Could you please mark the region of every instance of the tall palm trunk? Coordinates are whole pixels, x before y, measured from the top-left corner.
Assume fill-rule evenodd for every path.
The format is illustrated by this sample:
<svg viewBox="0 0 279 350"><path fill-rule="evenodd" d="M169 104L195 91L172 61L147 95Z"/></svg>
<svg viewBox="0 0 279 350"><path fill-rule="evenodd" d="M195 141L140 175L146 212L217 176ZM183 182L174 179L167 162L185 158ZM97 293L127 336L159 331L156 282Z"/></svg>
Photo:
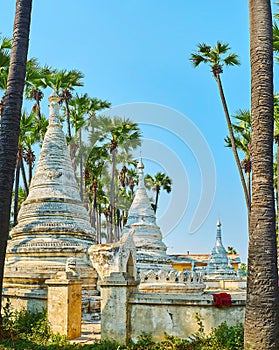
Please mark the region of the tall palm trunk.
<svg viewBox="0 0 279 350"><path fill-rule="evenodd" d="M4 265L6 252L7 241L9 233L9 228L10 212L13 183L18 145L21 113L24 85L26 70L26 65L29 39L30 23L31 16L32 0L16 0L16 8L12 49L6 92L1 121L0 146L0 238L0 311L2 303L2 292ZM0 317L0 322L2 322L2 317Z"/></svg>
<svg viewBox="0 0 279 350"><path fill-rule="evenodd" d="M24 187L25 193L27 198L29 191L26 175L24 166L22 158L20 164L21 171Z"/></svg>
<svg viewBox="0 0 279 350"><path fill-rule="evenodd" d="M114 218L115 214L115 191L114 187L115 179L115 170L116 166L115 161L116 163L115 156L117 151L116 147L115 149L113 149L111 153L112 155L112 170L110 188L110 226L109 243L116 240L114 236L115 232Z"/></svg>
<svg viewBox="0 0 279 350"><path fill-rule="evenodd" d="M159 187L156 187L156 193L155 202L154 211L156 215L158 205L158 201L159 197L160 189Z"/></svg>
<svg viewBox="0 0 279 350"><path fill-rule="evenodd" d="M273 130L274 126L273 115L273 62L272 39L272 18L270 0L249 0L250 18L250 53L252 78L251 83L252 112L251 116L252 138L251 144L252 156L252 201L249 230L250 232L248 254L248 266L247 295L245 321L245 349L255 349L260 350L279 349L279 321L277 252L276 241L273 180Z"/></svg>
<svg viewBox="0 0 279 350"><path fill-rule="evenodd" d="M79 133L79 141L80 157L80 164L79 168L80 174L80 197L83 202L83 186L84 182L83 173L83 162L82 145L82 133L80 128Z"/></svg>
<svg viewBox="0 0 279 350"><path fill-rule="evenodd" d="M98 206L97 215L97 219L98 217L97 224L97 243L101 244L101 240L102 228L101 226L102 222L101 205Z"/></svg>
<svg viewBox="0 0 279 350"><path fill-rule="evenodd" d="M245 199L248 213L248 220L249 222L250 204L250 200L248 191L242 169L240 160L237 152L237 148L235 142L232 125L224 93L220 76L220 74L218 73L214 75L214 76L216 80L218 87L225 115L230 138L233 152L234 156L237 166L240 177L241 182L244 192Z"/></svg>
<svg viewBox="0 0 279 350"><path fill-rule="evenodd" d="M39 95L37 95L35 101L36 99L36 110L39 121L40 120L42 119L41 114L40 104L40 100Z"/></svg>
<svg viewBox="0 0 279 350"><path fill-rule="evenodd" d="M246 183L248 194L249 200L251 204L251 172L249 171L250 172L246 172Z"/></svg>
<svg viewBox="0 0 279 350"><path fill-rule="evenodd" d="M14 211L13 226L16 226L17 222L18 210L18 197L19 189L20 171L20 167L21 159L19 155L17 161L15 178L14 193L14 207L13 209Z"/></svg>
<svg viewBox="0 0 279 350"><path fill-rule="evenodd" d="M68 133L68 137L70 141L72 137L71 132L70 114L70 112L69 103L67 99L65 99L66 115L67 127Z"/></svg>
<svg viewBox="0 0 279 350"><path fill-rule="evenodd" d="M33 174L33 161L29 161L28 166L28 181L29 187L30 187Z"/></svg>
<svg viewBox="0 0 279 350"><path fill-rule="evenodd" d="M276 163L277 169L277 174L276 191L276 206L277 216L277 220L279 220L279 206L278 202L279 198L278 199L279 183L279 143L275 142L277 143L277 165Z"/></svg>

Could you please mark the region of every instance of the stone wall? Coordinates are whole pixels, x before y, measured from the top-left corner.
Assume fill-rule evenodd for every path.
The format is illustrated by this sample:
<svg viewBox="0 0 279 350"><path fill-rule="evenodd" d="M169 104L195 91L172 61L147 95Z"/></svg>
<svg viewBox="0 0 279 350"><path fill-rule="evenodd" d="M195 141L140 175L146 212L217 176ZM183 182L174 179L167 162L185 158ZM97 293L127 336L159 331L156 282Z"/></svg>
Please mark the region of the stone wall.
<svg viewBox="0 0 279 350"><path fill-rule="evenodd" d="M158 295L147 293L137 293L130 296L129 301L131 319L130 320L130 337L134 342L143 332L151 333L153 340L160 341L165 339L165 333L182 338L186 338L198 330L196 314L199 314L205 327L205 332L208 333L211 329L216 327L225 321L230 325L234 325L238 322L244 322L245 299L244 295L238 295L232 296L232 306L228 307L215 307L213 301L212 295L192 296L185 294L164 294Z"/></svg>
<svg viewBox="0 0 279 350"><path fill-rule="evenodd" d="M196 314L199 314L203 322L206 333L226 320L229 326L244 321L245 297L245 293L235 292L231 293L231 306L215 307L212 294L208 293L199 294L189 293L148 293L138 292L136 288L137 282L122 272L121 273L113 272L100 283L102 304L101 308L102 312L101 318L102 322L101 333L102 338L116 341L125 345L131 339L135 342L143 332L150 333L155 341L161 341L165 339L165 333L182 338L186 338L198 330Z"/></svg>

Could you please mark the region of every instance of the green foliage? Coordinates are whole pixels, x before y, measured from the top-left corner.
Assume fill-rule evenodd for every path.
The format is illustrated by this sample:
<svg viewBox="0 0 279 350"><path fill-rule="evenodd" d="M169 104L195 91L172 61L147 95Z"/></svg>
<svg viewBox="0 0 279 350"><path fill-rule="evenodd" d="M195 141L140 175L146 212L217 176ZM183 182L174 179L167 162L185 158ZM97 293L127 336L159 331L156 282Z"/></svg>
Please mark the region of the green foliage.
<svg viewBox="0 0 279 350"><path fill-rule="evenodd" d="M153 341L152 334L142 333L136 344L132 342L128 345L120 345L115 342L107 340L97 340L92 344L83 345L70 343L65 337L53 334L50 330L45 311L39 312L34 312L23 310L12 312L9 299L6 304L3 308L3 324L0 330L0 350L16 349L17 350L73 350L77 349L82 350L170 350L205 350L209 349L220 350L238 350L243 349L244 336L243 325L239 323L234 326L228 326L225 322L215 329L208 335L206 335L203 322L199 314L196 314L196 320L198 327L198 331L192 336L187 339L181 339L177 337L165 334L165 340L159 343Z"/></svg>
<svg viewBox="0 0 279 350"><path fill-rule="evenodd" d="M241 263L239 267L239 270L238 271L241 276L247 276L247 265L245 263Z"/></svg>
<svg viewBox="0 0 279 350"><path fill-rule="evenodd" d="M238 323L234 326L228 326L226 322L224 322L214 329L206 336L204 326L202 320L199 314L196 314L196 319L198 327L198 331L193 336L194 340L185 347L180 349L185 349L206 350L210 349L219 350L242 350L244 342L244 331L243 324Z"/></svg>
<svg viewBox="0 0 279 350"><path fill-rule="evenodd" d="M230 246L228 246L227 249L227 254L237 254L236 249L234 247Z"/></svg>
<svg viewBox="0 0 279 350"><path fill-rule="evenodd" d="M56 348L67 343L66 338L52 333L48 322L45 310L40 312L38 311L34 312L23 309L19 311L12 312L10 306L10 302L9 299L3 309L4 313L3 317L2 334L1 339L5 344L16 343L16 349L44 349L40 346L56 343Z"/></svg>
<svg viewBox="0 0 279 350"><path fill-rule="evenodd" d="M229 66L240 65L240 63L238 55L234 53L227 53L230 51L230 47L228 44L217 41L216 45L217 46L213 47L204 43L198 44L197 51L191 54L190 59L194 67L198 66L202 63L209 64L211 67L214 75L222 73L222 66L224 65ZM226 58L222 56L227 55ZM217 71L216 68L220 68Z"/></svg>

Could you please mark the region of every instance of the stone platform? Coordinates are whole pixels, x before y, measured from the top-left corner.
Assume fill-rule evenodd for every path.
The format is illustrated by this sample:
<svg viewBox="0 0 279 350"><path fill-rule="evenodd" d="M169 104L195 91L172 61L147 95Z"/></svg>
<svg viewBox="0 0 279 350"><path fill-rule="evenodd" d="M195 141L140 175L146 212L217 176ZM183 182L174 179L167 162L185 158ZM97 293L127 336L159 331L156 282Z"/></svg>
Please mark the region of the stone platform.
<svg viewBox="0 0 279 350"><path fill-rule="evenodd" d="M83 345L92 344L97 340L101 339L101 322L99 321L83 321L82 324L82 333L81 337L71 340L70 343L75 344L79 344Z"/></svg>

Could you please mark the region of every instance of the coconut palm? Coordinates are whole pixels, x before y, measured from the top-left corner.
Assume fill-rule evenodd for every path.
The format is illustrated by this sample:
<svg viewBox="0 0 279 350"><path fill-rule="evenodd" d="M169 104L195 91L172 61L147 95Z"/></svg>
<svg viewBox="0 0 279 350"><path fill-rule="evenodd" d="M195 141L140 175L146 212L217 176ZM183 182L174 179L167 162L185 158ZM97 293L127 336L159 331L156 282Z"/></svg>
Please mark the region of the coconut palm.
<svg viewBox="0 0 279 350"><path fill-rule="evenodd" d="M234 156L237 166L240 177L241 182L244 192L245 199L248 212L250 212L250 203L249 196L244 177L240 160L238 155L237 148L235 142L233 130L227 104L224 93L221 79L220 74L223 73L223 66L232 66L240 64L237 54L233 53L228 53L230 49L228 44L217 41L216 47L212 47L204 43L198 44L198 48L196 52L191 55L190 59L194 67L198 66L202 63L209 64L214 77L217 83L224 111L227 124L233 152Z"/></svg>
<svg viewBox="0 0 279 350"><path fill-rule="evenodd" d="M252 197L249 231L247 294L245 317L245 350L253 348L262 350L279 348L279 308L277 255L275 221L273 181L273 130L274 126L273 117L274 112L273 87L273 63L272 18L270 1L262 0L249 0L250 22L251 89L251 125L252 129L251 144L252 166Z"/></svg>
<svg viewBox="0 0 279 350"><path fill-rule="evenodd" d="M0 136L0 230L0 311L2 302L2 291L4 264L6 252L7 241L9 233L10 211L14 176L20 127L21 110L23 97L25 79L27 56L29 40L30 23L32 0L17 0L14 24L14 31L10 62L5 99L2 112ZM2 316L0 320L2 323Z"/></svg>
<svg viewBox="0 0 279 350"><path fill-rule="evenodd" d="M172 192L171 191L172 180L166 174L162 172L159 172L154 175L154 178L151 174L150 176L149 174L145 176L145 185L148 189L152 189L155 193L155 203L151 205L153 209L155 213L156 213L158 206L158 202L159 196L161 189L165 190L168 193Z"/></svg>

